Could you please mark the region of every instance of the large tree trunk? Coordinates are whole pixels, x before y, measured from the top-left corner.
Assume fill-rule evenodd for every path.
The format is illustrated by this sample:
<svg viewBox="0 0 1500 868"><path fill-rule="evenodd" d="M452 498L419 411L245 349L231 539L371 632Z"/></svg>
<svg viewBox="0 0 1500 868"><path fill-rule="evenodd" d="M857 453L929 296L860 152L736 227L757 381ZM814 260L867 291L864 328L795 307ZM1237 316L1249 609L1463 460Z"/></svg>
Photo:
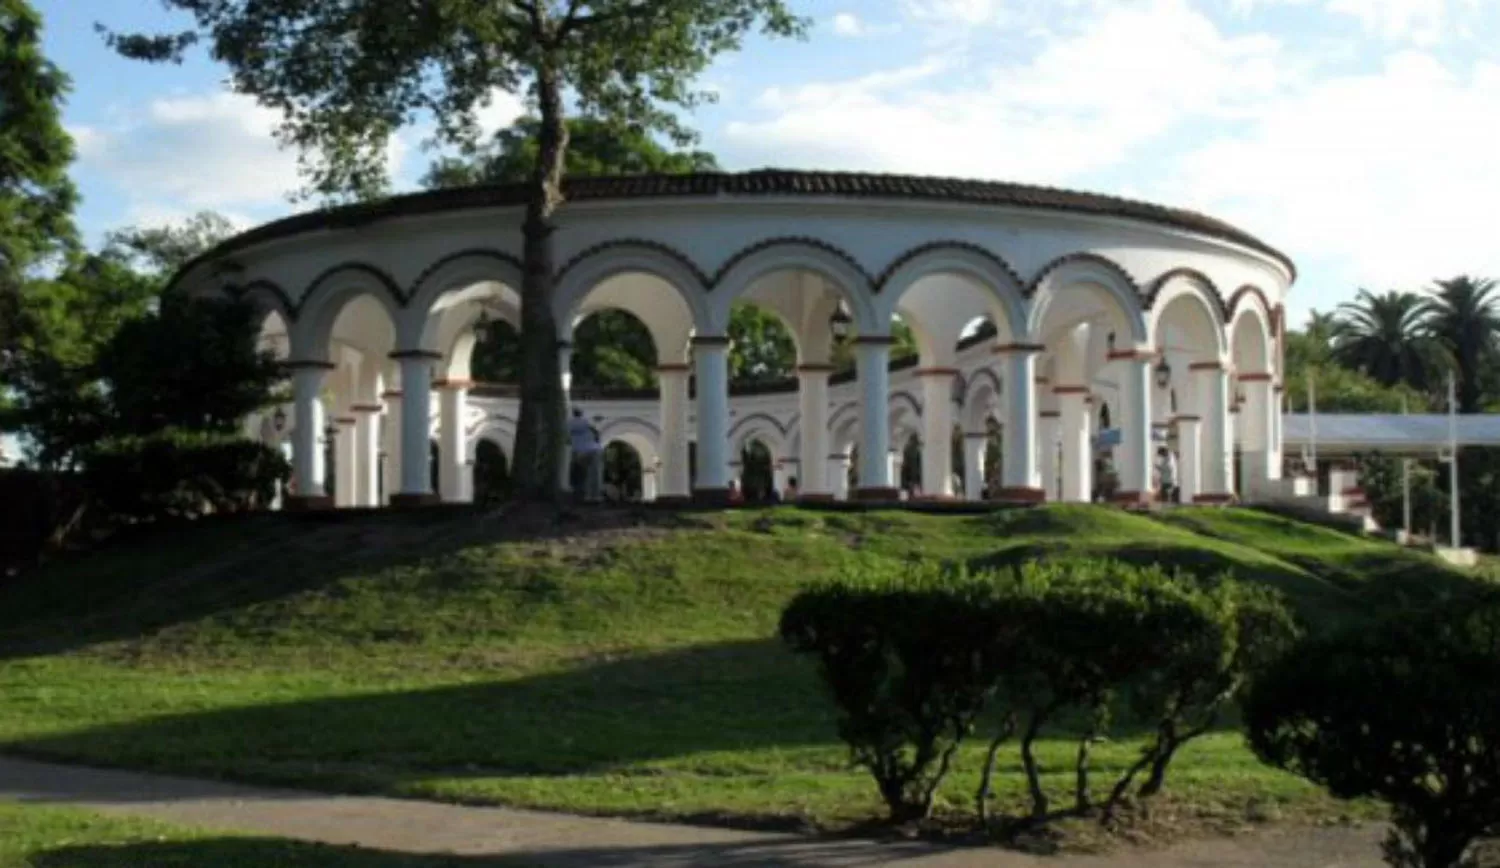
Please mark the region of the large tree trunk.
<svg viewBox="0 0 1500 868"><path fill-rule="evenodd" d="M521 498L550 499L559 496L564 475L566 412L559 361L559 334L552 306L555 271L553 241L555 212L563 200L561 183L567 139L559 81L555 69L545 60L538 71L538 95L540 119L539 150L523 227L523 280L521 292L520 367L520 408L517 429L514 464L516 491Z"/></svg>

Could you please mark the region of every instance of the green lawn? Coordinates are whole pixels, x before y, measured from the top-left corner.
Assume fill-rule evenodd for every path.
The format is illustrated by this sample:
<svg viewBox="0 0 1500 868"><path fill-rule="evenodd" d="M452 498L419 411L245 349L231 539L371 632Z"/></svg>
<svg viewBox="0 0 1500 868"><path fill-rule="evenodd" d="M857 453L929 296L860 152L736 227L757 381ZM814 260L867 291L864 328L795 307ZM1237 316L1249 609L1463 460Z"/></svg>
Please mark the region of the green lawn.
<svg viewBox="0 0 1500 868"><path fill-rule="evenodd" d="M339 790L785 827L846 825L873 817L879 805L866 774L849 769L814 673L773 639L780 608L801 586L877 561L932 559L997 567L1044 555L1083 554L1235 574L1282 588L1314 626L1367 616L1381 606L1434 600L1471 580L1433 561L1390 546L1247 511L1179 511L1161 520L1102 508L1060 506L975 516L770 510L680 516L652 512L595 514L582 523L534 526L512 515L463 511L302 519L274 516L222 521L130 542L38 573L0 593L0 749L36 756ZM1208 813L1243 814L1246 804L1291 806L1300 817L1344 811L1296 779L1260 767L1230 730L1187 749L1168 789ZM1133 759L1137 747L1128 730L1095 752L1098 780ZM976 782L979 750L966 752L944 796L966 807ZM1067 793L1072 744L1059 740L1043 747L1052 786ZM1019 805L1022 782L1009 774L1007 798Z"/></svg>
<svg viewBox="0 0 1500 868"><path fill-rule="evenodd" d="M463 866L514 864L518 863L433 856L413 856L254 837L186 830L152 822L107 816L75 810L0 802L0 868L170 868L175 865L184 868L267 868L459 868Z"/></svg>

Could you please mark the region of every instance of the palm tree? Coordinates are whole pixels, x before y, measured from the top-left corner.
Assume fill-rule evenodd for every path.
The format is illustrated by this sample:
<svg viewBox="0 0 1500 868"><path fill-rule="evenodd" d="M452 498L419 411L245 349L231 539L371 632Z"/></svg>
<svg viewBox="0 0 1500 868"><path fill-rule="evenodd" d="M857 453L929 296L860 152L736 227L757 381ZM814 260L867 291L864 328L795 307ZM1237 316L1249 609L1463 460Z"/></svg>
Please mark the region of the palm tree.
<svg viewBox="0 0 1500 868"><path fill-rule="evenodd" d="M1362 288L1354 301L1340 305L1333 326L1333 359L1345 366L1362 372L1388 387L1403 383L1422 390L1429 384L1438 366L1434 343L1425 331L1423 322L1424 300L1416 293L1391 291L1378 295Z"/></svg>
<svg viewBox="0 0 1500 868"><path fill-rule="evenodd" d="M1463 413L1478 413L1482 408L1484 395L1482 378L1485 365L1497 357L1497 344L1500 340L1500 298L1496 297L1497 284L1494 280L1460 276L1452 279L1437 281L1431 297L1424 301L1422 313L1425 330L1442 348L1456 374L1459 411Z"/></svg>

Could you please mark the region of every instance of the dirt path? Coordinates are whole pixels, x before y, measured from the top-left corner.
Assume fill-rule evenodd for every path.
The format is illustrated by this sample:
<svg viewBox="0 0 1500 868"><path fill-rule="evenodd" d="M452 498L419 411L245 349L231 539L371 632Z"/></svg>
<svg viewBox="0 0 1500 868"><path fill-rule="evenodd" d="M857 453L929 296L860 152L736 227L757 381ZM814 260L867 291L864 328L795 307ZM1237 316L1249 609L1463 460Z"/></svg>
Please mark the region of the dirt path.
<svg viewBox="0 0 1500 868"><path fill-rule="evenodd" d="M490 856L478 864L501 866L665 866L901 866L905 868L1132 868L1376 868L1379 829L1285 829L1245 837L1188 843L1165 851L1132 851L1105 857L1037 858L988 849L943 850L929 845L811 838L698 827L582 817L498 808L478 808L381 798L343 797L0 758L0 799L55 803L146 817L185 825L400 852Z"/></svg>

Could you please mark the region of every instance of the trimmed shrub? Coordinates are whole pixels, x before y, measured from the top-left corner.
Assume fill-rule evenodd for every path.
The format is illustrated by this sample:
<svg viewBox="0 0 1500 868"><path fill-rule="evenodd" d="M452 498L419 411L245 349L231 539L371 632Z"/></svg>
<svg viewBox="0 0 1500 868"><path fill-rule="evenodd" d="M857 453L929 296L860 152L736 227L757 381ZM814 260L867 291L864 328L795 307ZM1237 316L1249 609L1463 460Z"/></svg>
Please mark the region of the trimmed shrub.
<svg viewBox="0 0 1500 868"><path fill-rule="evenodd" d="M117 438L99 444L86 455L84 479L92 501L114 519L134 522L195 517L212 513L237 512L268 508L279 487L290 475L290 468L283 455L266 445L229 435L167 430L149 436Z"/></svg>
<svg viewBox="0 0 1500 868"><path fill-rule="evenodd" d="M1423 616L1407 615L1380 628L1303 643L1251 690L1243 708L1250 745L1262 760L1310 779L1340 798L1374 797L1391 804L1393 827L1383 848L1387 863L1398 868L1466 868L1477 864L1472 849L1477 838L1500 831L1500 592L1488 589Z"/></svg>

